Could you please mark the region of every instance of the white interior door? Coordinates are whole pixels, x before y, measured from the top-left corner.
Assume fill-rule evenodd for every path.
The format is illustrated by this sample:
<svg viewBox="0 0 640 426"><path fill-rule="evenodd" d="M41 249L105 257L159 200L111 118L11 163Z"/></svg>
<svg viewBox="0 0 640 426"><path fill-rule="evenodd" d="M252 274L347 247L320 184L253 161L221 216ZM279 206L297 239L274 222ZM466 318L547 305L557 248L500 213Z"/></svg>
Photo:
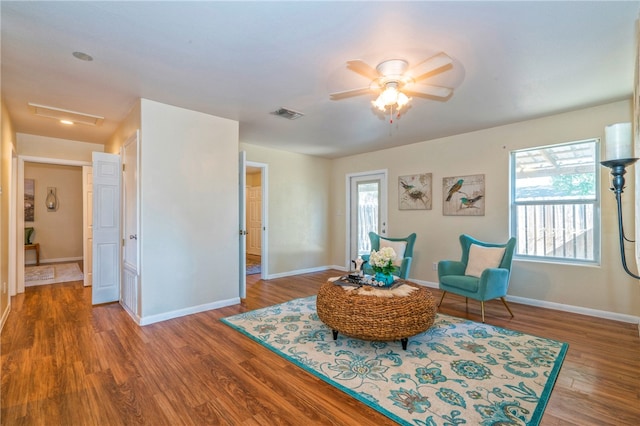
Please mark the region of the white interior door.
<svg viewBox="0 0 640 426"><path fill-rule="evenodd" d="M368 232L373 231L381 235L387 235L387 170L362 173L347 175L347 204L348 208L347 221L347 239L348 243L346 264L347 268L351 269L351 260L355 260L359 255L368 254L371 250Z"/></svg>
<svg viewBox="0 0 640 426"><path fill-rule="evenodd" d="M93 223L93 185L92 166L83 166L83 240L83 262L84 286L92 286L92 274L93 268L92 264L93 256L93 231L92 227Z"/></svg>
<svg viewBox="0 0 640 426"><path fill-rule="evenodd" d="M253 207L248 207L247 218L248 233L247 244L247 252L252 254L252 250L257 254L261 256L261 278L268 278L268 258L269 254L268 249L268 190L269 186L268 181L268 164L249 161L245 162L245 171L248 167L250 171L259 170L260 174L259 185L259 193L252 197L247 195L247 198L253 198L255 203ZM253 208L257 208L258 212L251 213ZM249 206L250 202L246 202L246 206Z"/></svg>
<svg viewBox="0 0 640 426"><path fill-rule="evenodd" d="M241 299L246 299L246 237L247 233L246 226L246 212L245 208L246 192L246 152L242 150L239 154L239 295Z"/></svg>
<svg viewBox="0 0 640 426"><path fill-rule="evenodd" d="M258 186L252 186L247 189L247 226L248 230L247 241L247 254L261 256L261 238L262 222L261 218L262 208L262 188Z"/></svg>
<svg viewBox="0 0 640 426"><path fill-rule="evenodd" d="M121 169L120 156L112 154L93 152L93 248L92 273L93 277L92 298L92 304L108 303L119 300L120 280L121 212L120 206L121 194Z"/></svg>

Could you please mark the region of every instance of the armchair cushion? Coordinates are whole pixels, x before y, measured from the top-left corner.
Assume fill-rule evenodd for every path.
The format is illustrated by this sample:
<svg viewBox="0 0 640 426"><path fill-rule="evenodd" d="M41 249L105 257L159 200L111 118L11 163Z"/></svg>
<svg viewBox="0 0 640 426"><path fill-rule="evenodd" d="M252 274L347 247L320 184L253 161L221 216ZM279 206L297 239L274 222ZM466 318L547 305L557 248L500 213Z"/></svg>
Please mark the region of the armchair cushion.
<svg viewBox="0 0 640 426"><path fill-rule="evenodd" d="M405 252L406 244L408 244L404 241L391 241L384 238L380 238L380 249L386 247L390 247L394 250L396 254L396 258L393 262L393 265L398 267L402 266L402 264Z"/></svg>
<svg viewBox="0 0 640 426"><path fill-rule="evenodd" d="M505 252L505 247L486 247L475 244L471 244L470 248L468 261L465 272L465 275L476 277L480 277L485 269L499 267Z"/></svg>
<svg viewBox="0 0 640 426"><path fill-rule="evenodd" d="M450 275L446 276L442 276L440 280L441 286L448 287L452 287L456 289L471 293L475 293L478 292L479 286L479 280L478 278L466 275Z"/></svg>
<svg viewBox="0 0 640 426"><path fill-rule="evenodd" d="M377 251L386 246L391 246L397 254L396 260L394 263L394 270L393 274L398 276L403 279L408 279L412 262L413 250L417 234L413 233L404 238L399 238L383 237L374 232L369 232L369 236L371 243L371 250ZM373 274L373 270L369 263L370 255L366 254L361 256L363 260L368 261L363 266L364 274Z"/></svg>

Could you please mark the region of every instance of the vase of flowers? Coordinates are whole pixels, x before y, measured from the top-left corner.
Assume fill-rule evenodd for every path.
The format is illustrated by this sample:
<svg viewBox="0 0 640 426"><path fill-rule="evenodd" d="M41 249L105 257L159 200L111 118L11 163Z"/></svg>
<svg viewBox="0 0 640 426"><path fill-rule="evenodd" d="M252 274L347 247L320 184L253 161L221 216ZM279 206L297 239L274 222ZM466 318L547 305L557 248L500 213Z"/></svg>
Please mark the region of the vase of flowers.
<svg viewBox="0 0 640 426"><path fill-rule="evenodd" d="M389 247L384 247L378 251L373 250L370 256L369 263L374 271L376 281L384 283L384 285L389 285L393 284L394 280L392 273L394 270L393 262L396 258L396 254L393 248Z"/></svg>

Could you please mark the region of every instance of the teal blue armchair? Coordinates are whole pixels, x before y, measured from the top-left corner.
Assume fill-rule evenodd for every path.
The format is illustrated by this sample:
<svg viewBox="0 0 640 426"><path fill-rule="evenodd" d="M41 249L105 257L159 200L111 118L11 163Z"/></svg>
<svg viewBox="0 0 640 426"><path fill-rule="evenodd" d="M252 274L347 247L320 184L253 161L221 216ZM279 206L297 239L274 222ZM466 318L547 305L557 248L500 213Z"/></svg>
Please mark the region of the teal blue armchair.
<svg viewBox="0 0 640 426"><path fill-rule="evenodd" d="M416 234L412 233L408 237L402 238L391 238L381 236L374 232L369 232L369 235L371 243L371 250L379 251L381 247L390 246L395 248L397 254L400 251L395 247L404 245L404 254L398 257L402 259L400 265L395 266L393 274L403 279L408 279L412 261L414 244L416 239ZM363 272L366 274L373 275L374 271L368 263L370 255L362 255L362 259L367 262L363 266Z"/></svg>
<svg viewBox="0 0 640 426"><path fill-rule="evenodd" d="M485 323L484 301L500 298L512 318L513 314L505 299L507 293L510 277L512 261L516 243L516 239L512 238L503 244L488 243L477 240L463 233L459 238L462 250L461 261L445 260L438 262L438 271L439 287L443 292L439 306L448 292L464 296L466 301L470 298L480 301L481 307L482 322Z"/></svg>

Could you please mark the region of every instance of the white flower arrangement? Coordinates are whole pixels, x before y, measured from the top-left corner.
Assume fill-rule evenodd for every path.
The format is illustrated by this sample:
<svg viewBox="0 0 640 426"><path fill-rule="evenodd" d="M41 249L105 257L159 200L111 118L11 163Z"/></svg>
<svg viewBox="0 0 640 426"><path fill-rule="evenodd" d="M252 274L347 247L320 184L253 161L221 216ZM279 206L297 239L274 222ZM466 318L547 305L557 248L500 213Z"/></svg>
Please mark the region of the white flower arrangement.
<svg viewBox="0 0 640 426"><path fill-rule="evenodd" d="M375 272L379 272L387 274L391 274L394 269L393 262L396 258L396 254L395 250L391 247L384 247L378 251L372 250L369 261L369 263Z"/></svg>

